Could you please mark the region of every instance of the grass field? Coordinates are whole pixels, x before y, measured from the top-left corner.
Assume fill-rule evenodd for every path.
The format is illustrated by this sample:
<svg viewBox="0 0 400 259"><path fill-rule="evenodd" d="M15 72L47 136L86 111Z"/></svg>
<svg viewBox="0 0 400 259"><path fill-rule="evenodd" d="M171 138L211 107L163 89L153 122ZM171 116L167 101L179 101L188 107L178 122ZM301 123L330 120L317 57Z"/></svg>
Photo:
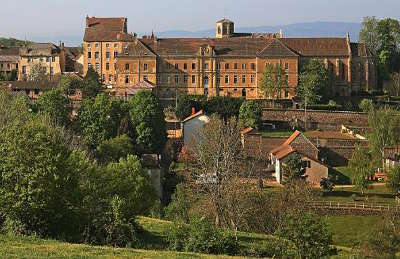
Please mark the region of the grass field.
<svg viewBox="0 0 400 259"><path fill-rule="evenodd" d="M293 131L278 130L275 130L271 131L263 131L262 134L263 137L290 137L293 133Z"/></svg>
<svg viewBox="0 0 400 259"><path fill-rule="evenodd" d="M139 224L148 232L148 235L143 237L141 241L146 244L145 249L137 249L119 248L92 246L77 244L73 244L52 240L46 240L33 237L13 237L0 235L0 258L245 258L243 257L232 257L219 255L217 256L192 253L182 253L166 250L166 243L165 238L171 224L171 222L162 220L140 217L138 220ZM249 248L253 242L262 242L266 240L275 239L275 237L269 235L239 232L239 244L243 248ZM354 251L348 248L339 247L339 254L331 258L350 258L354 255Z"/></svg>

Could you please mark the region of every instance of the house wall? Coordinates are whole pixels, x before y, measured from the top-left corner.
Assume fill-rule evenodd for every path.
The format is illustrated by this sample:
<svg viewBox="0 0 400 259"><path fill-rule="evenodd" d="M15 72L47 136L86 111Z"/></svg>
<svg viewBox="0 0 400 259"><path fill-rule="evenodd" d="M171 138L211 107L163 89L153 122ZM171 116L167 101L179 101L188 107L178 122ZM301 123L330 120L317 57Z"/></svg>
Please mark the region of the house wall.
<svg viewBox="0 0 400 259"><path fill-rule="evenodd" d="M26 80L29 75L32 67L36 64L40 64L46 68L46 75L50 75L50 68L53 68L53 75L59 75L61 74L63 70L62 66L63 58L59 55L52 56L55 58L54 61L50 60L47 63L46 58L50 58L51 60L51 56L21 56L19 61L18 72L18 78L21 80ZM23 72L25 66L25 73L23 73Z"/></svg>
<svg viewBox="0 0 400 259"><path fill-rule="evenodd" d="M311 167L306 169L306 171L307 181L314 185L319 185L322 178L327 178L328 176L328 171L329 171L328 167L324 165L313 160L308 159L307 157L303 157L303 161L310 161L310 163Z"/></svg>
<svg viewBox="0 0 400 259"><path fill-rule="evenodd" d="M193 142L195 139L196 135L203 126L209 122L209 117L205 115L200 115L190 120L183 123L183 131L184 145L189 148L193 146Z"/></svg>

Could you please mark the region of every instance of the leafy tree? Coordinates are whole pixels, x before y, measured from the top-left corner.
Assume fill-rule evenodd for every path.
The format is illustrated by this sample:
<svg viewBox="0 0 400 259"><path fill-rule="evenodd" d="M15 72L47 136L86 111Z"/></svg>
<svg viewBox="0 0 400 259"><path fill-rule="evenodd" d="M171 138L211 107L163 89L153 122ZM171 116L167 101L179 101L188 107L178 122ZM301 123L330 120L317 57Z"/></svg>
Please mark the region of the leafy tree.
<svg viewBox="0 0 400 259"><path fill-rule="evenodd" d="M190 218L189 211L192 206L193 200L193 194L192 194L190 189L182 183L181 183L176 186L176 188L175 192L172 196L172 198L171 202L166 209L166 213L168 218L172 220L185 222L185 224L189 224L190 222Z"/></svg>
<svg viewBox="0 0 400 259"><path fill-rule="evenodd" d="M85 77L83 81L83 85L82 92L83 98L86 98L91 99L96 97L102 90L102 85L100 81L100 77L96 71L92 68L89 68Z"/></svg>
<svg viewBox="0 0 400 259"><path fill-rule="evenodd" d="M304 166L304 162L299 154L296 153L290 156L289 156L287 160L283 163L283 175L285 179L285 182L289 182L288 183L292 182L296 180L304 179L305 177L306 170Z"/></svg>
<svg viewBox="0 0 400 259"><path fill-rule="evenodd" d="M17 96L13 95L10 91L4 89L0 89L0 132L7 128L10 124L22 124L26 121L31 117L31 113L29 111L28 101L22 96Z"/></svg>
<svg viewBox="0 0 400 259"><path fill-rule="evenodd" d="M30 69L29 75L28 77L30 81L42 81L46 79L46 67L44 67L41 63L37 63L33 65L32 65Z"/></svg>
<svg viewBox="0 0 400 259"><path fill-rule="evenodd" d="M260 87L261 91L265 92L266 97L274 99L277 98L277 99L281 99L281 94L284 89L288 88L288 83L286 77L286 72L284 68L279 64L277 64L274 66L268 63L267 62L262 78Z"/></svg>
<svg viewBox="0 0 400 259"><path fill-rule="evenodd" d="M400 73L398 72L393 72L390 76L390 83L386 84L385 85L385 90L392 96L400 96Z"/></svg>
<svg viewBox="0 0 400 259"><path fill-rule="evenodd" d="M378 37L378 31L377 29L379 20L374 16L368 16L363 18L362 27L359 34L359 40L360 42L365 44L371 52L375 55L378 53L378 49L380 48L380 45Z"/></svg>
<svg viewBox="0 0 400 259"><path fill-rule="evenodd" d="M387 107L384 107L377 110L370 111L368 120L369 122L370 131L368 136L371 150L373 151L382 163L382 168L385 168L384 157L385 159L385 150L396 143L398 135L398 132L400 132L400 118L397 112Z"/></svg>
<svg viewBox="0 0 400 259"><path fill-rule="evenodd" d="M328 229L327 225L323 221L312 214L307 213L300 217L296 215L290 215L287 217L285 226L280 230L278 231L278 235L291 241L294 243L298 253L299 258L323 258L329 256L331 251L330 247L332 243L332 233Z"/></svg>
<svg viewBox="0 0 400 259"><path fill-rule="evenodd" d="M129 109L130 118L134 129L135 139L135 143L140 146L140 150L161 153L166 142L166 131L165 116L158 99L151 91L139 91L129 102Z"/></svg>
<svg viewBox="0 0 400 259"><path fill-rule="evenodd" d="M195 108L196 112L197 111L201 110L202 107L201 102L195 99L191 96L184 94L185 95L181 95L178 99L176 114L179 119L182 120L183 120L191 115L192 111L192 108Z"/></svg>
<svg viewBox="0 0 400 259"><path fill-rule="evenodd" d="M400 166L396 166L388 170L388 175L387 186L391 189L398 195L400 195Z"/></svg>
<svg viewBox="0 0 400 259"><path fill-rule="evenodd" d="M67 96L63 94L62 89L56 88L45 92L40 96L36 104L39 114L45 114L49 116L55 123L61 126L68 126L70 122L70 114L71 110L69 100Z"/></svg>
<svg viewBox="0 0 400 259"><path fill-rule="evenodd" d="M307 104L315 104L324 97L327 97L329 80L329 74L324 64L321 60L316 59L312 59L303 67L301 72L299 76L299 84L296 90L296 94L304 101L304 105L307 106Z"/></svg>
<svg viewBox="0 0 400 259"><path fill-rule="evenodd" d="M217 114L221 117L226 120L232 117L238 117L240 108L244 100L243 98L237 98L226 96L215 96L217 97L212 97L212 98L203 103L203 107L204 111L208 114Z"/></svg>
<svg viewBox="0 0 400 259"><path fill-rule="evenodd" d="M83 139L90 148L94 149L101 143L106 140L114 137L117 135L120 124L121 116L121 102L108 97L104 94L101 94L93 99L84 99L78 114L78 118Z"/></svg>
<svg viewBox="0 0 400 259"><path fill-rule="evenodd" d="M252 101L247 101L243 102L240 108L239 117L243 127L251 127L257 129L260 127L261 123L261 118L262 112L260 107L258 103L254 101L250 100Z"/></svg>
<svg viewBox="0 0 400 259"><path fill-rule="evenodd" d="M130 138L126 135L123 135L107 140L106 140L99 145L96 150L95 155L97 159L100 163L105 164L112 162L118 162L120 158L126 158L128 154L133 154L134 150L132 142Z"/></svg>
<svg viewBox="0 0 400 259"><path fill-rule="evenodd" d="M368 113L374 110L374 105L372 100L370 99L364 99L360 102L359 107L363 112L367 112Z"/></svg>
<svg viewBox="0 0 400 259"><path fill-rule="evenodd" d="M79 187L79 176L75 166L70 160L69 140L62 130L53 126L49 120L39 117L35 117L22 124L10 125L0 132L0 207L6 218L8 226L13 227L12 231L24 234L35 233L39 235L48 235L54 237L60 237L71 238L80 228L80 222L76 219L81 198Z"/></svg>
<svg viewBox="0 0 400 259"><path fill-rule="evenodd" d="M373 168L371 164L371 157L367 148L356 144L352 157L349 161L349 165L350 169L353 173L353 177L352 182L356 187L361 190L361 194L364 195L364 190L368 188L370 183L369 178L373 173Z"/></svg>

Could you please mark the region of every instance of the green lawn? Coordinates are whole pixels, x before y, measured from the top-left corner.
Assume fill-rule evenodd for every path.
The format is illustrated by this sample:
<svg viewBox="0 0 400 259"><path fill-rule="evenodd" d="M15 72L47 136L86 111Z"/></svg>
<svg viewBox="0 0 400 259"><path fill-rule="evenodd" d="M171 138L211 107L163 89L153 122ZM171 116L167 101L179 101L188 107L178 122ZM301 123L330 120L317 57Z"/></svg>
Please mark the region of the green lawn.
<svg viewBox="0 0 400 259"><path fill-rule="evenodd" d="M354 188L350 188L336 187L333 192L325 192L320 198L325 201L346 202L370 203L378 203L391 204L395 204L395 195L385 186L372 186L371 189L366 190L364 196L361 196L360 191Z"/></svg>
<svg viewBox="0 0 400 259"><path fill-rule="evenodd" d="M271 131L263 131L262 134L263 137L290 137L293 133L293 131L283 130L275 130Z"/></svg>
<svg viewBox="0 0 400 259"><path fill-rule="evenodd" d="M144 249L113 248L109 247L91 246L79 244L72 244L64 242L52 240L46 240L33 237L13 237L4 235L0 235L0 258L244 258L242 257L217 256L192 253L182 253L166 250L166 244L165 237L172 223L168 221L161 220L143 217L139 217L138 222L148 233L142 238L140 246L145 245ZM252 243L275 239L275 236L261 234L247 233L239 232L239 240L240 246L245 249L250 247ZM354 252L347 248L339 248L339 254L332 258L349 258L353 256Z"/></svg>
<svg viewBox="0 0 400 259"><path fill-rule="evenodd" d="M334 245L344 246L350 248L354 247L360 243L360 241L364 241L373 230L376 224L380 220L381 216L363 216L343 215L338 216L325 216L324 219L329 226L333 234L333 239Z"/></svg>

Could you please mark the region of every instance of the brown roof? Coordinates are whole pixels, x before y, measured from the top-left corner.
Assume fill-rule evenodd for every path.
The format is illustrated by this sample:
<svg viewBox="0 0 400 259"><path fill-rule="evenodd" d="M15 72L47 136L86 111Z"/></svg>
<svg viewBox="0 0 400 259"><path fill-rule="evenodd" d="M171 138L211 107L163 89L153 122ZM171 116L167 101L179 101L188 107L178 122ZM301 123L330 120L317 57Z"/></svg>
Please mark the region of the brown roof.
<svg viewBox="0 0 400 259"><path fill-rule="evenodd" d="M200 110L200 111L194 114L193 114L182 121L182 122L186 122L194 118L203 114L203 110Z"/></svg>
<svg viewBox="0 0 400 259"><path fill-rule="evenodd" d="M253 131L254 129L252 127L248 127L246 128L242 130L241 129L241 134L245 135Z"/></svg>
<svg viewBox="0 0 400 259"><path fill-rule="evenodd" d="M106 18L86 17L86 25L84 37L84 42L108 41L112 42L113 41L128 41L133 40L133 36L127 33L127 19L123 17L113 18Z"/></svg>
<svg viewBox="0 0 400 259"><path fill-rule="evenodd" d="M297 151L292 147L289 145L282 145L277 152L274 153L275 158L279 160L280 160L285 157Z"/></svg>
<svg viewBox="0 0 400 259"><path fill-rule="evenodd" d="M122 54L120 54L120 57L127 56L133 57L132 56L136 57L141 56L147 56L156 57L156 55L145 45L139 40L135 39L134 42L129 43L125 46Z"/></svg>
<svg viewBox="0 0 400 259"><path fill-rule="evenodd" d="M309 131L304 134L309 138L313 138L328 139L338 139L349 140L353 140L356 138L348 134L343 133L336 131Z"/></svg>
<svg viewBox="0 0 400 259"><path fill-rule="evenodd" d="M297 53L302 56L347 56L349 55L347 42L347 38L283 38L279 40L281 40L284 44Z"/></svg>
<svg viewBox="0 0 400 259"><path fill-rule="evenodd" d="M20 55L23 56L51 56L52 54L56 54L60 52L60 48L54 44L52 43L33 43L29 45L30 46L20 48Z"/></svg>
<svg viewBox="0 0 400 259"><path fill-rule="evenodd" d="M279 40L275 39L266 47L259 53L260 56L275 57L294 57L299 56L291 50L286 46Z"/></svg>
<svg viewBox="0 0 400 259"><path fill-rule="evenodd" d="M19 54L19 48L17 47L13 47L9 48L5 47L1 47L0 50L0 56L18 56Z"/></svg>
<svg viewBox="0 0 400 259"><path fill-rule="evenodd" d="M273 39L257 38L228 38L224 39L206 38L165 38L163 39L140 39L144 44L155 53L161 56L196 56L200 55L200 48L203 47L210 46L213 48L215 55L224 56L256 56L266 47L271 43Z"/></svg>
<svg viewBox="0 0 400 259"><path fill-rule="evenodd" d="M289 145L302 133L299 131L295 131L284 143L284 145Z"/></svg>

